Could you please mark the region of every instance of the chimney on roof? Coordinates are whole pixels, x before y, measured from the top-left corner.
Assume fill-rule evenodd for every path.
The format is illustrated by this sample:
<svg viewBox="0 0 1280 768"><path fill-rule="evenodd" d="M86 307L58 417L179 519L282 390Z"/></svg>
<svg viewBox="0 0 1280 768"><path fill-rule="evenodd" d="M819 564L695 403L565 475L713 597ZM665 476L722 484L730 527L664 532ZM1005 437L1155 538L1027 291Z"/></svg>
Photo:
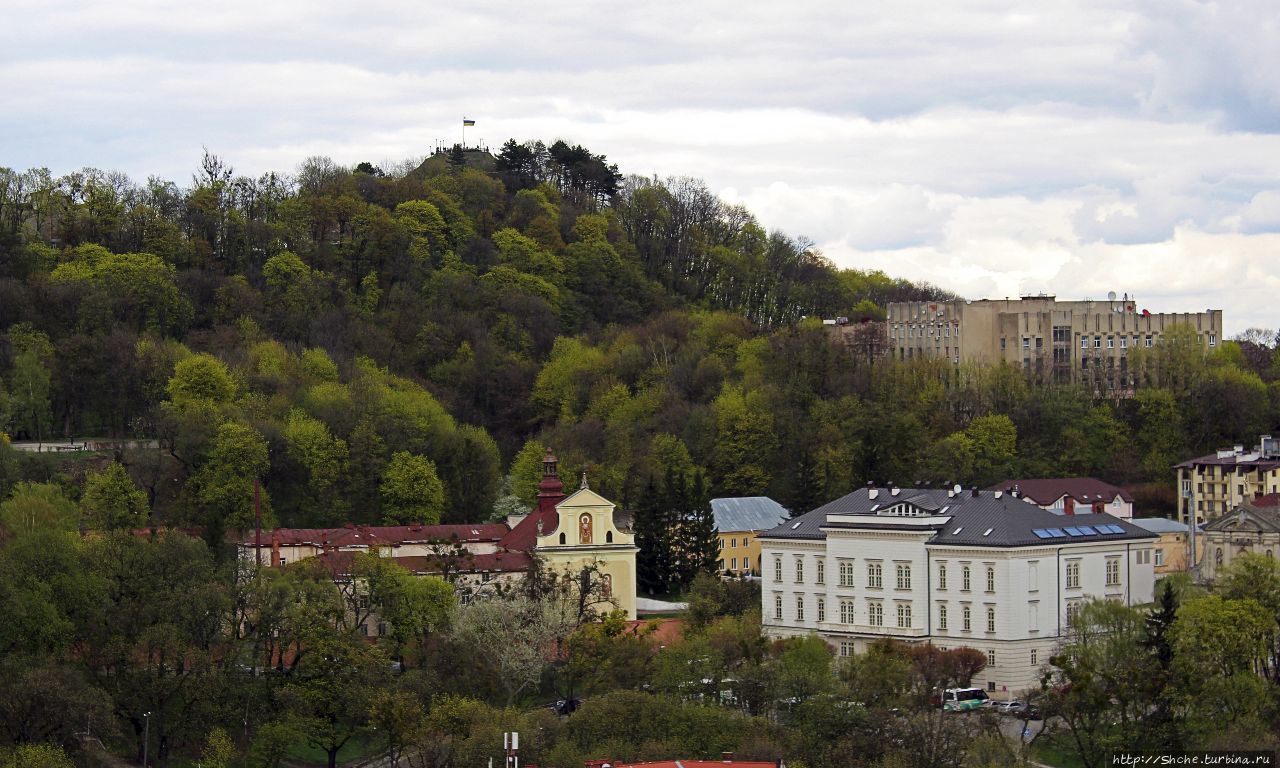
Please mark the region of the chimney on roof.
<svg viewBox="0 0 1280 768"><path fill-rule="evenodd" d="M732 762L734 755L732 752L722 752L722 762Z"/></svg>
<svg viewBox="0 0 1280 768"><path fill-rule="evenodd" d="M971 489L972 497L974 498L978 498L980 494L979 490L977 486L973 486Z"/></svg>

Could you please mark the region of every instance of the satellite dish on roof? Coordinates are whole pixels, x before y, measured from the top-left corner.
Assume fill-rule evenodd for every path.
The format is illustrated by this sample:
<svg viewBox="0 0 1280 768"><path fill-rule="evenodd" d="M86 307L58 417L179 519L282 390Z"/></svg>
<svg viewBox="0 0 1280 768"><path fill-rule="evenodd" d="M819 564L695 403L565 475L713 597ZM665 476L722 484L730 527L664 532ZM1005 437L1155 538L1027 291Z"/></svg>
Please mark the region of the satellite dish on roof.
<svg viewBox="0 0 1280 768"><path fill-rule="evenodd" d="M1112 291L1107 293L1108 300L1113 302L1116 300L1117 296L1116 292Z"/></svg>

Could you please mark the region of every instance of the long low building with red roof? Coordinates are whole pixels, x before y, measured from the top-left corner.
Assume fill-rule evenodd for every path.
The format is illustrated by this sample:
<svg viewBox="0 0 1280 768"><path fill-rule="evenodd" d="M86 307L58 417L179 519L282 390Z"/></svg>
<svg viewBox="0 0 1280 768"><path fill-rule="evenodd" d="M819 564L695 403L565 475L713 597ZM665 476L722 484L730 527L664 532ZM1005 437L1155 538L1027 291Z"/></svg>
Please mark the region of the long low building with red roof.
<svg viewBox="0 0 1280 768"><path fill-rule="evenodd" d="M455 584L463 602L482 592L485 585L521 578L530 568L536 555L550 567L578 572L584 566L593 565L602 581L601 590L635 620L635 545L625 515L617 512L613 504L587 488L585 475L580 489L567 496L558 475L556 458L548 451L543 463L544 476L539 485L537 508L522 518L508 523L436 525L373 526L350 524L332 528L279 528L243 537L238 543L241 559L275 568L314 558L338 579L349 578L355 554L367 552L391 559L416 575L443 575Z"/></svg>

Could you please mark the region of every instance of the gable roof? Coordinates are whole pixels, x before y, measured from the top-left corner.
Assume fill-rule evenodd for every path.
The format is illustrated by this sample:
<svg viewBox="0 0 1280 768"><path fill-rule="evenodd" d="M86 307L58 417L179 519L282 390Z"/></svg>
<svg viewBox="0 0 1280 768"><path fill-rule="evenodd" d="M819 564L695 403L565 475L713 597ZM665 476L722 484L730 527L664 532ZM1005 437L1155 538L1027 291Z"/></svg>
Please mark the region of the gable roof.
<svg viewBox="0 0 1280 768"><path fill-rule="evenodd" d="M769 497L758 496L756 497L736 497L711 499L711 503L716 529L722 532L756 531L768 530L777 526L790 517L789 512L780 504Z"/></svg>
<svg viewBox="0 0 1280 768"><path fill-rule="evenodd" d="M1117 496L1131 504L1134 500L1131 494L1119 487L1094 478L1086 477L1069 477L1067 478L1039 478L1007 480L991 487L987 490L1009 492L1017 488L1019 495L1029 498L1039 505L1051 504L1064 496L1069 496L1078 502L1091 504L1099 501L1112 502Z"/></svg>
<svg viewBox="0 0 1280 768"><path fill-rule="evenodd" d="M499 540L499 546L509 550L527 552L532 551L535 547L538 535L547 535L555 532L558 528L559 514L553 509L541 510L536 509L522 520L504 536ZM539 522L541 522L541 533L539 533Z"/></svg>
<svg viewBox="0 0 1280 768"><path fill-rule="evenodd" d="M892 490L863 488L761 534L762 539L826 539L824 528L873 529L932 531L928 544L938 545L994 547L1053 546L1115 540L1150 540L1156 535L1108 514L1060 516L1018 497L998 491L953 491L928 489L899 489L895 495ZM884 511L905 502L928 512L924 520L885 515ZM849 515L864 518L853 522L828 519L828 515ZM1098 529L1099 525L1116 527L1119 531ZM1035 532L1058 532L1047 536Z"/></svg>

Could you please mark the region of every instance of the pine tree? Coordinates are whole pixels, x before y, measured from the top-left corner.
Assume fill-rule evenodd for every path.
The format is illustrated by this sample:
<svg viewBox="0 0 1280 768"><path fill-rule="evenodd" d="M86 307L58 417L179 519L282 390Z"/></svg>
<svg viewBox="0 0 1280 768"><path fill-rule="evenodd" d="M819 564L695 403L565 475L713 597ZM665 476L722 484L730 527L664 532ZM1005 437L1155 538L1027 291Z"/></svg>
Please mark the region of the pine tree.
<svg viewBox="0 0 1280 768"><path fill-rule="evenodd" d="M1177 597L1169 578L1162 582L1155 610L1151 612L1146 621L1147 636L1145 646L1156 662L1157 671L1150 683L1150 695L1154 706L1147 720L1147 736L1149 743L1142 745L1148 749L1177 750L1182 748L1180 723L1172 698L1174 650L1172 644L1172 627L1177 616L1178 604Z"/></svg>
<svg viewBox="0 0 1280 768"><path fill-rule="evenodd" d="M671 567L671 527L667 524L664 499L654 478L650 476L635 512L634 526L636 543L639 548L637 556L637 579L641 591L651 594L665 592L670 581Z"/></svg>
<svg viewBox="0 0 1280 768"><path fill-rule="evenodd" d="M687 488L684 499L681 530L682 534L683 564L682 581L684 585L690 584L699 573L716 574L719 557L719 542L712 509L702 473L698 472L694 476L693 483Z"/></svg>
<svg viewBox="0 0 1280 768"><path fill-rule="evenodd" d="M686 519L688 488L686 476L668 467L660 497L660 506L666 529L666 537L670 560L667 581L668 589L685 587L693 578L686 561L688 557L684 534Z"/></svg>
<svg viewBox="0 0 1280 768"><path fill-rule="evenodd" d="M793 518L815 509L826 501L824 479L820 473L813 455L807 448L801 451L785 505Z"/></svg>

